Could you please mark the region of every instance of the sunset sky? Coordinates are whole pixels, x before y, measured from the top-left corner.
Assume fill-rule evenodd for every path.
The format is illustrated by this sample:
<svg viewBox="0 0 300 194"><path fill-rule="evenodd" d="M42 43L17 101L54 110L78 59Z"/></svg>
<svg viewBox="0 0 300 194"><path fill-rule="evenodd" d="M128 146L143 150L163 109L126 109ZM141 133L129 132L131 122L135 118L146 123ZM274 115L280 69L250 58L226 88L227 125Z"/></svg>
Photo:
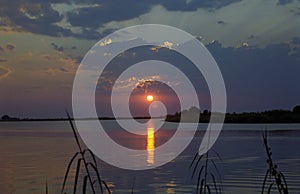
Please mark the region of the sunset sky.
<svg viewBox="0 0 300 194"><path fill-rule="evenodd" d="M134 25L151 23L169 25L186 31L196 37L205 44L218 63L226 85L228 101L228 112L255 111L270 109L291 109L300 102L300 0L151 0L147 1L129 0L106 0L102 1L92 0L69 0L65 1L51 0L46 1L42 0L27 1L21 0L1 0L0 6L0 116L6 114L16 117L65 117L65 109L71 111L73 79L81 60L89 49L104 36L116 30ZM128 85L133 80L124 80L123 84Z"/></svg>

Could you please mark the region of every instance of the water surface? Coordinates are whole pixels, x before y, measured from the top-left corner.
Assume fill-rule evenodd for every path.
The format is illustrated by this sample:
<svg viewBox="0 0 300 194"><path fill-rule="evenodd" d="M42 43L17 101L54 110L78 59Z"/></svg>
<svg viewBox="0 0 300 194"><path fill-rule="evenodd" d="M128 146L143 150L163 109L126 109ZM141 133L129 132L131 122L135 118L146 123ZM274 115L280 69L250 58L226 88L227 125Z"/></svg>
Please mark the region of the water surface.
<svg viewBox="0 0 300 194"><path fill-rule="evenodd" d="M46 182L48 183L49 193L59 193L66 168L69 160L77 150L73 135L68 122L60 121L56 122L0 122L0 187L1 193L45 193ZM300 124L226 124L220 136L213 148L220 156L222 160L221 162L212 151L210 154L215 161L220 173L220 178L212 167L208 168L222 181L224 193L260 193L264 175L267 169L266 156L262 141L262 130L266 128L269 130L269 143L272 149L274 162L278 165L279 170L283 172L287 180L290 193L299 193L300 189ZM178 157L167 164L152 170L140 171L132 171L120 169L107 164L99 159L100 173L114 193L131 193L132 187L135 193L195 193L197 180L191 177L192 171L189 166L200 144L206 125L201 123L199 131L187 149ZM146 138L131 138L123 134L112 121L105 121L105 125L111 126L107 132L120 144L138 149L146 149L148 154L146 159L149 164L155 162L155 146L161 145L171 137L177 125L173 123L165 124L159 135L154 135L152 129L146 129ZM187 133L189 133L189 126L187 125ZM72 186L69 181L68 189ZM153 122L160 123L160 119ZM70 174L74 176L74 169ZM110 151L108 146L107 151Z"/></svg>

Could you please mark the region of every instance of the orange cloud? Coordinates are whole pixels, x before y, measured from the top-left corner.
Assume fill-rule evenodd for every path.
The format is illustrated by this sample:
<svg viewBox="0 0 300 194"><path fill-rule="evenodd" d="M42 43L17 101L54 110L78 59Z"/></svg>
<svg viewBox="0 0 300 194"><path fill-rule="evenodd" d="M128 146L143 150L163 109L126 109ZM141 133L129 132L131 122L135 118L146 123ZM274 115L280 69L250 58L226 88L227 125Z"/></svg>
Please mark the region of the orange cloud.
<svg viewBox="0 0 300 194"><path fill-rule="evenodd" d="M48 69L44 72L47 74L53 76L55 76L61 73L68 73L66 71L61 69L62 68L57 68L49 67L51 68L46 68Z"/></svg>
<svg viewBox="0 0 300 194"><path fill-rule="evenodd" d="M37 70L37 71L34 72L38 74L39 75L45 75L56 76L67 73L68 74L75 74L78 66L79 65L76 60L68 57L56 58L49 55L43 55L42 57L47 60L51 60L56 63L56 65Z"/></svg>
<svg viewBox="0 0 300 194"><path fill-rule="evenodd" d="M8 77L10 73L11 74L12 73L12 69L8 68L10 67L0 66L0 80L1 80Z"/></svg>

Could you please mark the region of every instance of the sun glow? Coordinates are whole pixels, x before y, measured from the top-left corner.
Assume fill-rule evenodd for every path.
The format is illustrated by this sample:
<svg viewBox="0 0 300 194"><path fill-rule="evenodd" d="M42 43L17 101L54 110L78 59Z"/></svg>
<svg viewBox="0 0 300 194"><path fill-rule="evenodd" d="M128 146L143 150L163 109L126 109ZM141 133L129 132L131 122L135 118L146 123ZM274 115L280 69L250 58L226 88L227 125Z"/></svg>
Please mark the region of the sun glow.
<svg viewBox="0 0 300 194"><path fill-rule="evenodd" d="M152 102L154 98L152 95L147 95L146 99L147 99L148 102Z"/></svg>

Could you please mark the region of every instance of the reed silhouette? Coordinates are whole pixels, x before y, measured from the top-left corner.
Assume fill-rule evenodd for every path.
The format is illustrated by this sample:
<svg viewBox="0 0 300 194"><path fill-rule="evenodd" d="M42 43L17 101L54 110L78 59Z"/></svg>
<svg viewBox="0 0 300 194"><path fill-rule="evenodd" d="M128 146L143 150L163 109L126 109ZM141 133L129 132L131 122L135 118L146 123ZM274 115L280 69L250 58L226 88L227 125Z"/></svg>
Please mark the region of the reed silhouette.
<svg viewBox="0 0 300 194"><path fill-rule="evenodd" d="M69 162L66 170L61 191L62 194L65 193L66 184L69 177L69 173L71 169L71 168L76 161L77 158L75 177L73 183L73 192L71 193L75 194L79 186L79 179L80 171L83 175L82 192L83 194L87 193L89 187L93 194L99 193L111 193L111 192L106 182L101 178L94 153L89 149L83 149L81 145L71 118L67 111L67 113L68 119L73 132L74 137L79 150L80 151L76 152ZM82 173L81 170L82 165L84 167L84 171ZM97 189L99 188L101 189L98 193ZM96 175L94 176L91 175Z"/></svg>
<svg viewBox="0 0 300 194"><path fill-rule="evenodd" d="M196 173L197 172L198 173L197 180L197 187L196 194L200 193L201 194L209 194L213 192L219 194L217 193L222 193L222 186L221 175L219 170L214 160L214 158L218 158L221 162L222 161L221 157L219 155L216 151L212 150L212 151L208 151L203 155L200 156L197 151L189 167L191 170L193 167L192 175L192 179ZM211 157L211 156L210 152L213 152L216 157ZM218 179L216 179L216 177L214 173L217 173L218 177Z"/></svg>
<svg viewBox="0 0 300 194"><path fill-rule="evenodd" d="M262 191L261 192L262 194L266 192L264 191L267 189L267 193L269 194L273 189L273 186L276 185L277 187L278 192L281 194L288 194L288 189L287 182L283 173L278 170L278 167L274 162L272 158L272 152L270 146L268 145L268 141L267 130L265 130L263 134L263 139L265 150L267 155L267 159L266 161L268 165L268 168L265 175L262 187ZM270 184L269 185L267 188L266 186L266 184Z"/></svg>

